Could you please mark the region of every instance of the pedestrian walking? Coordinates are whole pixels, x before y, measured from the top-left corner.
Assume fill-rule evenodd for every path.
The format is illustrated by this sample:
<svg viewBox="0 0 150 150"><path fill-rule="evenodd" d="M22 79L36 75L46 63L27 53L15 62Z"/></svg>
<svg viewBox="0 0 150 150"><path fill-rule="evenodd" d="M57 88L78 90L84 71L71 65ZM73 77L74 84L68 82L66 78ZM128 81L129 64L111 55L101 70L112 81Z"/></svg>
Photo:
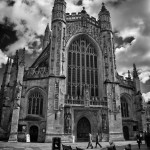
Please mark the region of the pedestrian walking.
<svg viewBox="0 0 150 150"><path fill-rule="evenodd" d="M140 149L142 140L139 132L136 136L138 145L139 150Z"/></svg>
<svg viewBox="0 0 150 150"><path fill-rule="evenodd" d="M90 132L89 134L89 138L88 141L89 139L87 149L90 147L92 148L90 149L93 149L92 140L92 136Z"/></svg>
<svg viewBox="0 0 150 150"><path fill-rule="evenodd" d="M95 147L96 149L98 144L100 148L102 148L101 144L99 142L99 134L97 132L96 137L96 143Z"/></svg>
<svg viewBox="0 0 150 150"><path fill-rule="evenodd" d="M144 135L144 139L146 146L147 144L147 132L145 130Z"/></svg>
<svg viewBox="0 0 150 150"><path fill-rule="evenodd" d="M131 144L128 144L125 148L124 150L131 150Z"/></svg>
<svg viewBox="0 0 150 150"><path fill-rule="evenodd" d="M116 150L116 147L114 143L112 142L114 141L109 141L109 145L110 144L107 148L107 150Z"/></svg>

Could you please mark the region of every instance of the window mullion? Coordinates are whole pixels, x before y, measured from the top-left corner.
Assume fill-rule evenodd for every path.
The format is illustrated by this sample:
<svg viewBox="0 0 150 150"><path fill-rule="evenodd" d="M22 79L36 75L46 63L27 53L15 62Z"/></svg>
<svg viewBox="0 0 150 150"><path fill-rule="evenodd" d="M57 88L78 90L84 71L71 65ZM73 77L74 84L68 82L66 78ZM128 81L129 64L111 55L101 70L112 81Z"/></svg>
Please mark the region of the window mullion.
<svg viewBox="0 0 150 150"><path fill-rule="evenodd" d="M41 109L42 106L40 106L41 102L41 97L39 97L39 102L38 100L39 104L39 110L38 114L40 115Z"/></svg>
<svg viewBox="0 0 150 150"><path fill-rule="evenodd" d="M71 93L70 97L71 95L72 97L72 87L73 87L72 83L72 79L73 73L72 75L73 69L72 70L73 62L73 52L71 52L71 57L72 55L71 59L72 57L71 64L71 84L70 82L71 86L70 84L71 90L70 94Z"/></svg>
<svg viewBox="0 0 150 150"><path fill-rule="evenodd" d="M74 47L76 48L75 52L76 56L76 60L75 69L75 82L76 80L75 85L75 96L77 96L77 45Z"/></svg>
<svg viewBox="0 0 150 150"><path fill-rule="evenodd" d="M94 84L94 98L96 95L95 90L96 92L95 79L95 72L94 59L94 53L93 56L93 72Z"/></svg>
<svg viewBox="0 0 150 150"><path fill-rule="evenodd" d="M35 97L35 105L34 114L36 114L37 102L37 97Z"/></svg>
<svg viewBox="0 0 150 150"><path fill-rule="evenodd" d="M86 42L85 44L85 55L84 53L85 63L84 61L85 65L85 86L87 83L87 74L86 61L86 53L87 51L86 46Z"/></svg>
<svg viewBox="0 0 150 150"><path fill-rule="evenodd" d="M80 95L84 94L82 92L83 89L82 86L82 56L81 43L81 37L80 39L80 92L81 94Z"/></svg>
<svg viewBox="0 0 150 150"><path fill-rule="evenodd" d="M31 115L33 111L33 97L31 97Z"/></svg>

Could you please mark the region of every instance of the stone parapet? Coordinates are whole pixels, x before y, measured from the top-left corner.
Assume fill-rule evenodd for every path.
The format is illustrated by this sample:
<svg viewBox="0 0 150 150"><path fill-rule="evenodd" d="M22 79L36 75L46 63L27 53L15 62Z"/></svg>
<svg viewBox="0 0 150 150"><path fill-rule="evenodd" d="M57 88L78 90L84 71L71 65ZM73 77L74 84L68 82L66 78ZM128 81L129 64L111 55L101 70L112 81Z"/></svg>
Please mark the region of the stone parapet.
<svg viewBox="0 0 150 150"><path fill-rule="evenodd" d="M41 67L37 69L35 68L29 68L29 70L26 70L24 76L24 80L31 78L39 78L48 77L48 69L45 67Z"/></svg>
<svg viewBox="0 0 150 150"><path fill-rule="evenodd" d="M73 105L77 105L80 106L85 105L85 101L84 98L80 97L76 97L70 96L72 97L66 96L65 100L65 104ZM103 99L101 99L97 97L91 97L89 102L89 106L106 106L107 108L107 101Z"/></svg>
<svg viewBox="0 0 150 150"><path fill-rule="evenodd" d="M66 13L66 20L67 22L74 21L78 21L82 19L82 16L80 12L78 14L74 13L68 14L70 13ZM97 26L99 25L99 22L95 19L97 18L92 17L91 15L91 17L87 14L86 13L86 17L85 17L87 21L88 22Z"/></svg>

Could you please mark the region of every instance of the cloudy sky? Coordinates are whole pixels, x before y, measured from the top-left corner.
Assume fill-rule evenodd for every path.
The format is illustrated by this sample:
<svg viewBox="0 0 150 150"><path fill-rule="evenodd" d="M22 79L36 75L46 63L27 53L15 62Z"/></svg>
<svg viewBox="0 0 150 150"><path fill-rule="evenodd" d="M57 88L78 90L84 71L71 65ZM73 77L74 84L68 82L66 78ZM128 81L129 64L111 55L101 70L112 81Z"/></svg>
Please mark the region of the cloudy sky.
<svg viewBox="0 0 150 150"><path fill-rule="evenodd" d="M81 11L83 6L84 6L88 14L97 18L97 14L98 14L101 8L101 3L104 2L107 8L111 14L111 18L114 34L116 51L117 69L120 75L126 75L128 70L132 71L133 62L135 63L138 69L143 95L147 101L150 96L150 32L150 0L66 0L67 4L67 12L77 12ZM41 52L41 40L47 23L50 23L51 17L51 13L54 1L55 0L0 0L0 64L0 79L4 71L4 67L6 63L8 56L14 55L16 50L22 48L26 47L26 58L28 63L25 65L29 66ZM1 85L1 78L0 83Z"/></svg>

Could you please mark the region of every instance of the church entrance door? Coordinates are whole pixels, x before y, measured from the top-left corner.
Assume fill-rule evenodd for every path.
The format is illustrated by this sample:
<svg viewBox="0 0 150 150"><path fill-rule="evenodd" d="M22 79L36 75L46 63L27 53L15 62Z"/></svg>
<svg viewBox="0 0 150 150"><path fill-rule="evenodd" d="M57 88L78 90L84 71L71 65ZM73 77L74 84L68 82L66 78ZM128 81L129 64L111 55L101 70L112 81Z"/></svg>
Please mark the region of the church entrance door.
<svg viewBox="0 0 150 150"><path fill-rule="evenodd" d="M89 132L90 134L91 132L91 126L89 120L85 117L84 117L80 119L77 124L77 141L81 142L88 141Z"/></svg>
<svg viewBox="0 0 150 150"><path fill-rule="evenodd" d="M30 129L29 134L30 132L30 141L33 142L37 142L38 136L38 127L36 126L31 126Z"/></svg>
<svg viewBox="0 0 150 150"><path fill-rule="evenodd" d="M123 128L123 132L125 140L129 140L129 130L127 126L124 126Z"/></svg>

